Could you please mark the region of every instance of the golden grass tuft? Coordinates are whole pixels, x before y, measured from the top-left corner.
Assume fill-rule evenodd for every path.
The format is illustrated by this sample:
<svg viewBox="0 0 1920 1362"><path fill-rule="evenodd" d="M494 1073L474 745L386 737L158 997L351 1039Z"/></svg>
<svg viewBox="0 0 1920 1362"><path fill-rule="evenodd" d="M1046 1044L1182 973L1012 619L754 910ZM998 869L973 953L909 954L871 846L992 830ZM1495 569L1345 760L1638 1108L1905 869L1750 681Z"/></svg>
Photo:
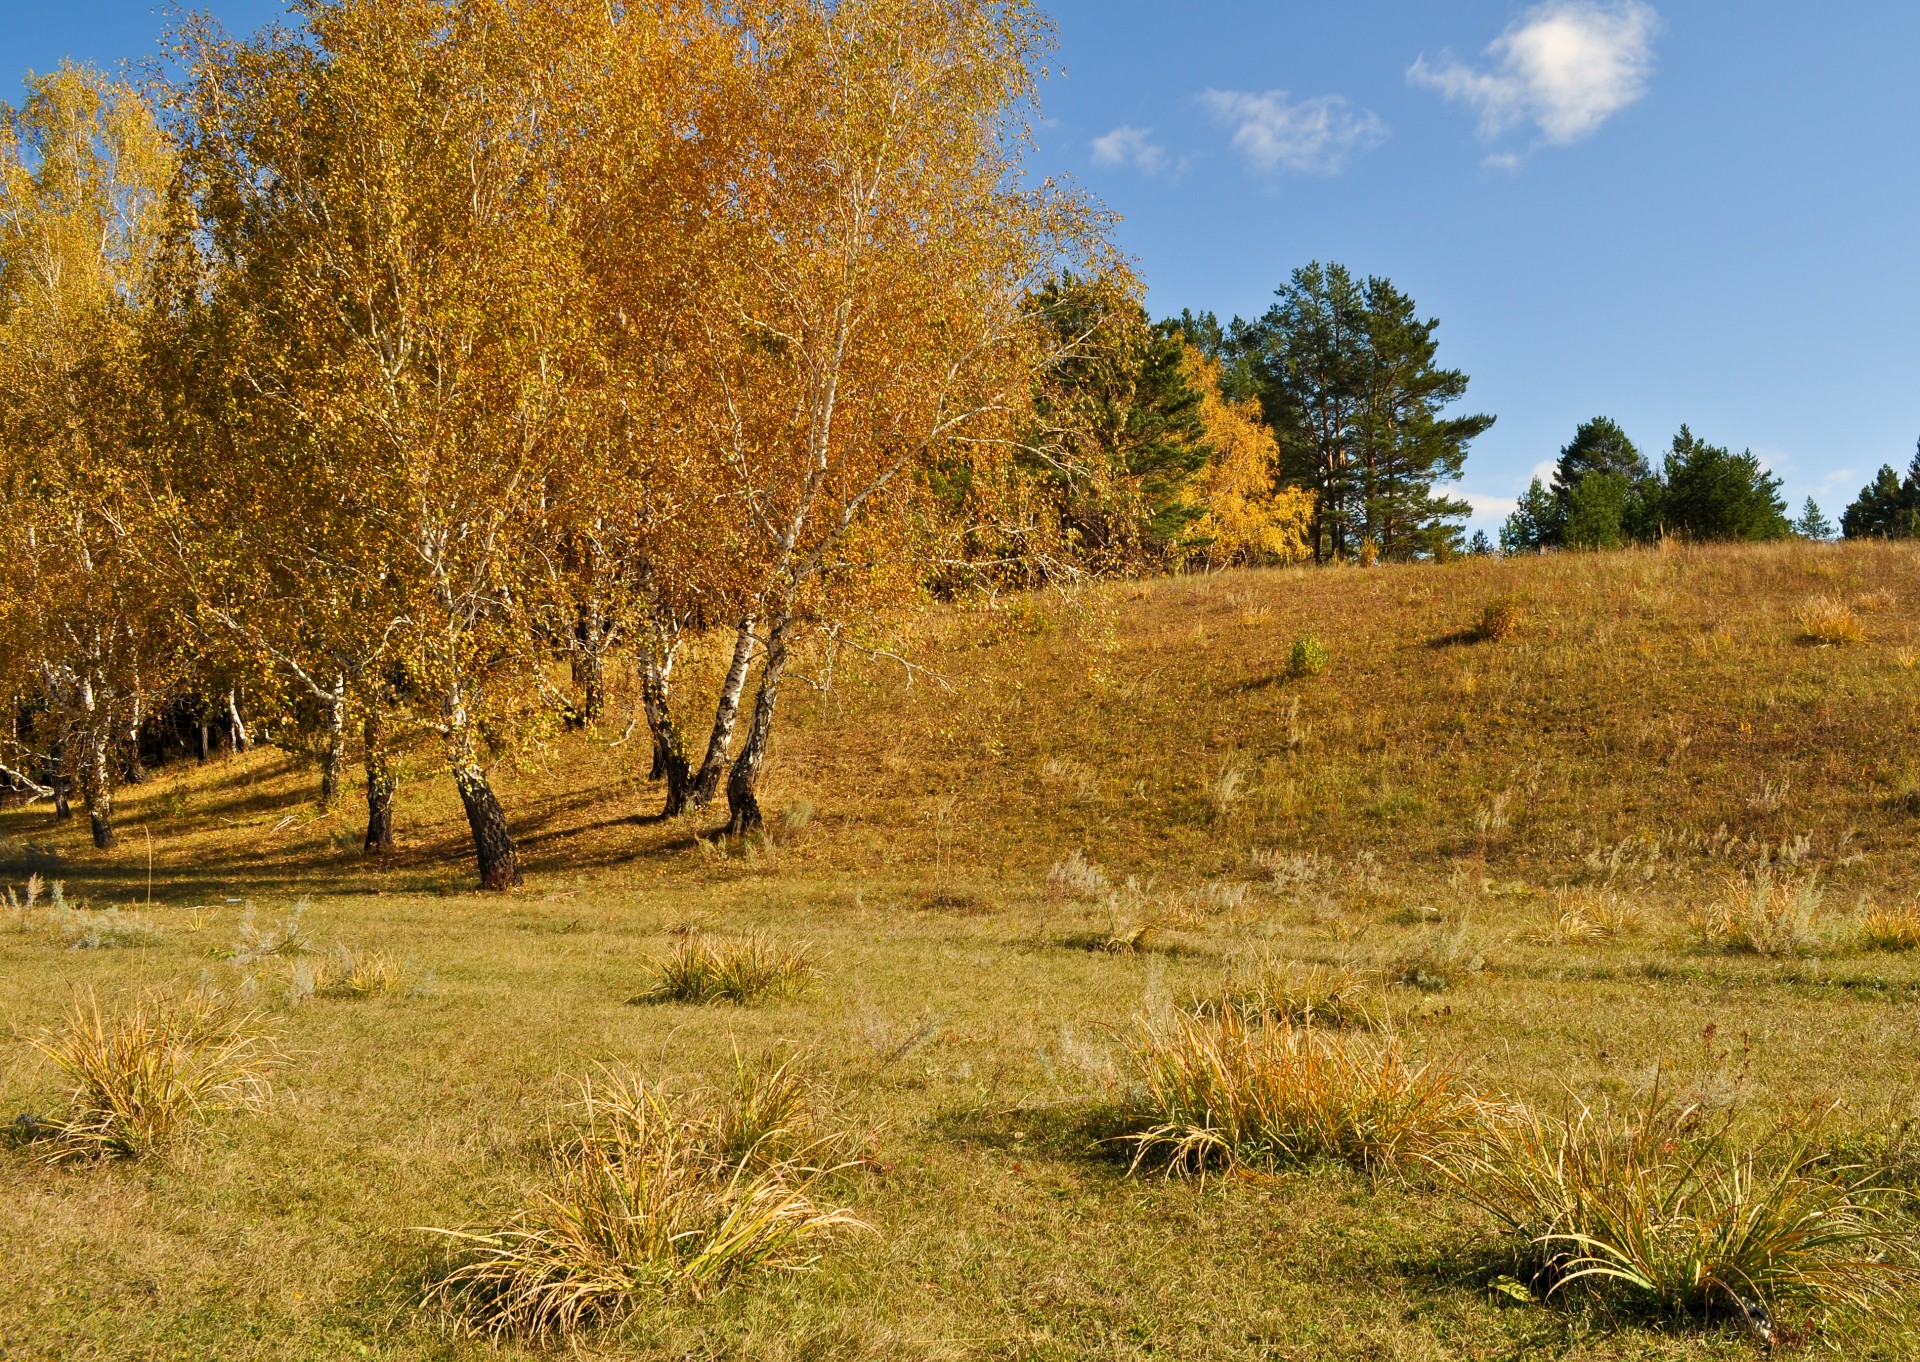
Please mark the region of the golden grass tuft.
<svg viewBox="0 0 1920 1362"><path fill-rule="evenodd" d="M24 1118L15 1126L49 1163L147 1157L179 1142L208 1113L257 1104L269 1094L268 1068L279 1056L274 1043L252 1014L242 1013L230 1002L204 993L149 992L111 1019L103 1014L91 990L75 1004L63 1031L33 1042L71 1084L64 1112L53 1118Z"/></svg>
<svg viewBox="0 0 1920 1362"><path fill-rule="evenodd" d="M398 993L406 987L407 975L399 960L389 952L378 950L364 951L338 946L332 952L315 957L293 960L290 965L292 985L295 993L331 998L362 998Z"/></svg>
<svg viewBox="0 0 1920 1362"><path fill-rule="evenodd" d="M1860 913L1859 930L1861 943L1869 949L1896 952L1920 949L1920 905L1911 904L1889 907L1868 903Z"/></svg>
<svg viewBox="0 0 1920 1362"><path fill-rule="evenodd" d="M629 1002L636 1004L684 1003L705 1004L724 1002L742 1004L803 991L819 977L806 945L784 949L760 934L750 934L733 941L713 940L696 935L681 940L667 956L652 965L653 982Z"/></svg>
<svg viewBox="0 0 1920 1362"><path fill-rule="evenodd" d="M1778 877L1768 868L1743 877L1730 878L1716 898L1693 913L1693 930L1700 943L1707 948L1779 958L1799 955L1826 943L1819 919L1821 895L1815 876Z"/></svg>
<svg viewBox="0 0 1920 1362"><path fill-rule="evenodd" d="M1863 626L1855 612L1839 599L1828 596L1819 596L1811 599L1801 606L1797 615L1802 637L1805 641L1823 646L1847 646L1862 643L1865 637Z"/></svg>
<svg viewBox="0 0 1920 1362"><path fill-rule="evenodd" d="M1603 890L1563 890L1557 892L1552 906L1527 933L1528 940L1537 945L1569 945L1605 941L1631 934L1641 927L1642 915L1638 906L1614 892Z"/></svg>
<svg viewBox="0 0 1920 1362"><path fill-rule="evenodd" d="M1526 621L1525 602L1518 596L1508 592L1494 596L1486 602L1474 633L1479 640L1490 642L1499 642L1511 639L1520 632Z"/></svg>
<svg viewBox="0 0 1920 1362"><path fill-rule="evenodd" d="M1195 1000L1194 1012L1212 1017L1231 1011L1250 1021L1334 1028L1370 1028L1385 1024L1385 1003L1363 977L1351 970L1288 961L1268 951L1232 965L1219 991Z"/></svg>
<svg viewBox="0 0 1920 1362"><path fill-rule="evenodd" d="M1785 1311L1812 1321L1835 1312L1866 1313L1898 1305L1915 1280L1881 1186L1865 1169L1832 1164L1813 1153L1809 1122L1799 1134L1748 1147L1731 1138L1728 1116L1709 1121L1697 1108L1675 1106L1655 1092L1637 1109L1622 1113L1582 1107L1568 1120L1523 1111L1487 1126L1441 1166L1459 1195L1486 1210L1509 1235L1520 1285L1540 1300L1581 1296L1644 1314L1736 1322L1769 1346L1782 1342Z"/></svg>
<svg viewBox="0 0 1920 1362"><path fill-rule="evenodd" d="M1153 1161L1173 1172L1201 1172L1214 1167L1268 1169L1334 1159L1369 1172L1382 1172L1443 1155L1481 1119L1480 1105L1461 1088L1453 1070L1436 1064L1412 1064L1397 1037L1371 1041L1330 1035L1309 1027L1251 1022L1230 1008L1214 1016L1181 1015L1165 1022L1141 1021L1129 1054L1139 1087L1137 1120L1147 1128L1125 1138L1134 1145L1134 1169Z"/></svg>
<svg viewBox="0 0 1920 1362"><path fill-rule="evenodd" d="M865 1228L849 1211L816 1201L822 1180L842 1168L831 1157L851 1142L848 1135L815 1136L805 1124L805 1090L791 1060L765 1071L741 1064L737 1055L734 1090L722 1097L678 1096L628 1070L609 1070L581 1084L577 1129L549 1135L547 1183L505 1229L489 1232L430 1229L466 1248L466 1258L431 1286L425 1300L465 1331L497 1337L568 1337L617 1322L647 1296L695 1298L718 1293L748 1273L803 1270L813 1265L819 1248L840 1232Z"/></svg>

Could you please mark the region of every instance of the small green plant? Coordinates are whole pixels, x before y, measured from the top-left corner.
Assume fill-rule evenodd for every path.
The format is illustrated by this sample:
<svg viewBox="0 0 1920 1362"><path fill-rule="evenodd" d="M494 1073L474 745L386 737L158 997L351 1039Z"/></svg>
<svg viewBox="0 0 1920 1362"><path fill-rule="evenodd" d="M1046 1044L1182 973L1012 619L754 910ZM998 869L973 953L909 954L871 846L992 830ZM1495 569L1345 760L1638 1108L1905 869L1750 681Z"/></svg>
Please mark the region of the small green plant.
<svg viewBox="0 0 1920 1362"><path fill-rule="evenodd" d="M814 1264L818 1248L839 1233L865 1227L849 1213L816 1200L823 1180L842 1168L818 1156L850 1142L845 1134L806 1142L797 1127L804 1091L790 1061L762 1074L741 1065L736 1055L735 1091L716 1100L708 1095L679 1096L628 1071L606 1071L582 1085L575 1130L549 1134L547 1184L506 1228L491 1232L428 1230L464 1245L467 1258L434 1284L426 1298L468 1331L500 1337L564 1337L619 1321L645 1296L706 1297L752 1272L804 1270Z"/></svg>
<svg viewBox="0 0 1920 1362"><path fill-rule="evenodd" d="M1480 1120L1479 1108L1446 1066L1410 1063L1397 1038L1370 1041L1341 1037L1284 1022L1272 1026L1250 1021L1234 1008L1213 1016L1180 1015L1167 1022L1141 1021L1129 1055L1137 1082L1137 1122L1146 1129L1126 1137L1134 1146L1134 1168L1154 1160L1171 1172L1200 1172L1213 1167L1275 1168L1329 1158L1377 1173L1443 1154Z"/></svg>
<svg viewBox="0 0 1920 1362"><path fill-rule="evenodd" d="M1328 651L1315 633L1311 631L1293 640L1289 653L1286 675L1294 679L1305 679L1318 676L1326 672L1330 659Z"/></svg>
<svg viewBox="0 0 1920 1362"><path fill-rule="evenodd" d="M64 1112L50 1119L24 1118L19 1126L49 1162L71 1162L105 1158L138 1158L164 1149L185 1135L203 1114L258 1103L269 1092L268 1069L279 1052L253 1015L240 1013L230 1002L202 993L149 993L112 1019L104 1016L92 992L76 1003L63 1031L34 1043L72 1085Z"/></svg>
<svg viewBox="0 0 1920 1362"><path fill-rule="evenodd" d="M1488 1211L1509 1235L1517 1278L1538 1300L1584 1296L1649 1314L1734 1322L1772 1344L1786 1310L1813 1319L1834 1312L1864 1312L1897 1305L1914 1280L1876 1180L1862 1168L1835 1165L1814 1155L1811 1122L1754 1146L1733 1139L1730 1113L1709 1120L1699 1108L1675 1106L1655 1091L1640 1107L1621 1113L1584 1107L1565 1120L1525 1111L1485 1127L1478 1139L1441 1164L1459 1195Z"/></svg>
<svg viewBox="0 0 1920 1362"><path fill-rule="evenodd" d="M715 941L695 934L685 938L665 957L652 965L653 983L629 1001L636 1004L725 1002L743 1004L767 997L802 991L819 977L806 945L784 949L755 933L735 941Z"/></svg>

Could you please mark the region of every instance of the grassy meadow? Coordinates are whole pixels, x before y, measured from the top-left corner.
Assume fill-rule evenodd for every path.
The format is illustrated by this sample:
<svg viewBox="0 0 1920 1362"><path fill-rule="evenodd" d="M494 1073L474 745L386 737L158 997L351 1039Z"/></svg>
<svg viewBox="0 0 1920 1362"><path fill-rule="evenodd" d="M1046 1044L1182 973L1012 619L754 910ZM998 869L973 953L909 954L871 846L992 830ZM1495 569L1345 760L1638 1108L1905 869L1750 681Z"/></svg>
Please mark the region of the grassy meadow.
<svg viewBox="0 0 1920 1362"><path fill-rule="evenodd" d="M43 807L0 809L0 875L20 906L0 911L0 1115L54 1113L64 1088L41 1048L90 990L106 1011L158 986L220 990L271 1032L271 1092L147 1159L49 1164L29 1140L0 1151L0 1358L13 1359L617 1358L734 1359L1703 1359L1754 1355L1749 1331L1500 1290L1514 1257L1488 1217L1419 1160L1370 1169L1336 1158L1187 1175L1132 1155L1136 1019L1169 1017L1268 972L1342 981L1374 1035L1486 1102L1628 1110L1656 1084L1754 1142L1782 1132L1913 1186L1920 1068L1919 932L1901 935L1920 894L1920 552L1904 546L1793 544L1183 577L933 609L852 645L816 641L789 688L765 789L769 836L732 846L713 835L724 814L660 823L645 738L620 696L599 728L509 760L498 783L526 855L527 887L506 896L474 892L460 805L423 746L398 801L399 854L382 864L360 858L357 804L319 811L313 763L270 749L167 766L122 799L120 849L102 854ZM744 1274L724 1291L644 1293L629 1318L562 1343L468 1337L421 1299L462 1250L421 1227L496 1229L534 1197L582 1079L624 1065L685 1092L726 1083L736 1057L797 1057L841 1155L812 1194L862 1222L818 1243L811 1271ZM801 962L788 986L749 1001L640 1000L677 949L752 938ZM1920 1318L1896 1300L1858 1321L1781 1320L1813 1355L1899 1360L1920 1353ZM1895 1198L1888 1235L1911 1250L1920 1218Z"/></svg>

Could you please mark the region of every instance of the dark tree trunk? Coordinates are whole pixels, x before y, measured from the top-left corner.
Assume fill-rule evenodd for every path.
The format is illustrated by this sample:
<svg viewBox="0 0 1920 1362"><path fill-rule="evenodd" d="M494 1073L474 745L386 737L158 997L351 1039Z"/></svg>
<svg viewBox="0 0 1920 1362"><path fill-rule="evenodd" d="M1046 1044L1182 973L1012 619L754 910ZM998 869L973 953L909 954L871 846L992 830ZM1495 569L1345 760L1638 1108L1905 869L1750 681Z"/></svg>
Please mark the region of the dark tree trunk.
<svg viewBox="0 0 1920 1362"><path fill-rule="evenodd" d="M482 889L502 891L523 883L516 849L501 805L491 788L484 771L472 757L454 762L454 776L470 826Z"/></svg>
<svg viewBox="0 0 1920 1362"><path fill-rule="evenodd" d="M755 651L754 620L750 615L738 627L734 652L719 698L706 752L689 797L690 806L697 810L706 808L718 791L721 779L726 770L741 697Z"/></svg>
<svg viewBox="0 0 1920 1362"><path fill-rule="evenodd" d="M198 750L198 759L201 764L207 763L210 758L210 738L209 725L203 721L198 724L197 732Z"/></svg>
<svg viewBox="0 0 1920 1362"><path fill-rule="evenodd" d="M368 713L364 729L366 785L368 818L363 850L366 854L389 855L395 848L393 822L393 805L398 779L390 754L385 748L383 727L378 710Z"/></svg>
<svg viewBox="0 0 1920 1362"><path fill-rule="evenodd" d="M642 692L643 706L653 743L653 778L664 778L667 786L662 816L675 818L686 811L692 787L693 773L682 736L672 715L670 682L671 652L655 651L646 653L642 659Z"/></svg>
<svg viewBox="0 0 1920 1362"><path fill-rule="evenodd" d="M566 723L569 728L579 729L589 726L602 716L605 708L604 659L593 640L583 640L581 649L573 654L571 665L576 698L567 711Z"/></svg>
<svg viewBox="0 0 1920 1362"><path fill-rule="evenodd" d="M780 683L788 660L788 636L792 618L783 616L774 623L767 636L766 660L745 744L729 775L726 789L730 814L729 831L735 835L744 835L760 828L765 821L757 799L757 783L766 758Z"/></svg>

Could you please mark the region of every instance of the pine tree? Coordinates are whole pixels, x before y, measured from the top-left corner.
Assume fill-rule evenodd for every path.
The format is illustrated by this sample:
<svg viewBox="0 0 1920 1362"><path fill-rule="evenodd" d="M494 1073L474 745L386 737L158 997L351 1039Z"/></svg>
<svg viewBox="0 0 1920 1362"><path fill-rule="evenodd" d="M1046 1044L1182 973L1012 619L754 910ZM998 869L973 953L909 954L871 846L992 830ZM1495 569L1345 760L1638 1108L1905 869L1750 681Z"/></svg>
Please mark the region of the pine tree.
<svg viewBox="0 0 1920 1362"><path fill-rule="evenodd" d="M1535 552L1560 544L1563 540L1562 511L1558 503L1536 476L1504 523L1500 532L1500 547L1504 554Z"/></svg>
<svg viewBox="0 0 1920 1362"><path fill-rule="evenodd" d="M1464 395L1468 380L1463 372L1435 367L1437 321L1419 319L1413 301L1382 277L1359 283L1343 265L1314 263L1295 271L1265 316L1251 327L1236 323L1227 336L1245 354L1266 415L1281 443L1283 476L1315 491L1316 505L1310 540L1318 562L1375 552L1394 559L1437 555L1456 550L1467 504L1438 494L1436 486L1459 477L1469 442L1494 424L1491 415L1446 418L1441 413Z"/></svg>
<svg viewBox="0 0 1920 1362"><path fill-rule="evenodd" d="M1904 481L1890 465L1883 465L1873 482L1863 488L1858 498L1842 512L1841 529L1845 538L1920 538L1920 442Z"/></svg>
<svg viewBox="0 0 1920 1362"><path fill-rule="evenodd" d="M1750 451L1737 455L1699 439L1683 424L1665 460L1663 484L1657 497L1658 517L1666 529L1697 540L1770 540L1788 537L1791 530L1779 492L1780 478L1769 475Z"/></svg>
<svg viewBox="0 0 1920 1362"><path fill-rule="evenodd" d="M1820 541L1831 539L1835 529L1812 496L1805 499L1801 514L1792 527L1795 534L1806 539Z"/></svg>

